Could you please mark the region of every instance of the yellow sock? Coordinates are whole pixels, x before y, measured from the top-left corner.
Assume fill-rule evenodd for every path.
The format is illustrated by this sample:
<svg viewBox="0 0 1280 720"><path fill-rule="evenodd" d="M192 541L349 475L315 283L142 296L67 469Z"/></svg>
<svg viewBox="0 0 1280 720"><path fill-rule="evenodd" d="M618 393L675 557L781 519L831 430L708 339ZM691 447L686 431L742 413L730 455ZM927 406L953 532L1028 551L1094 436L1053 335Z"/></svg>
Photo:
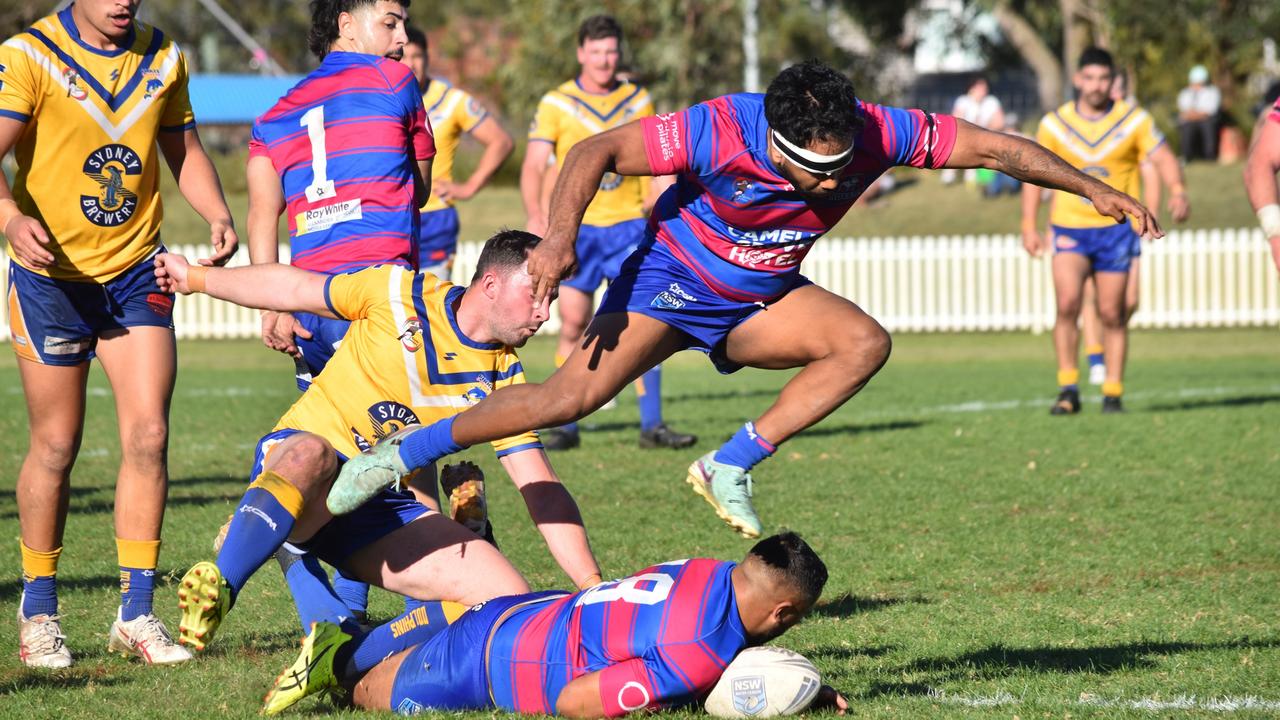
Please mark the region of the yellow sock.
<svg viewBox="0 0 1280 720"><path fill-rule="evenodd" d="M35 578L52 576L56 575L58 562L63 548L59 547L49 551L39 551L31 549L20 540L23 577L29 582Z"/></svg>
<svg viewBox="0 0 1280 720"><path fill-rule="evenodd" d="M1091 344L1086 346L1085 352L1089 355L1093 355L1097 354L1099 355L1104 353L1104 347L1100 344Z"/></svg>
<svg viewBox="0 0 1280 720"><path fill-rule="evenodd" d="M1121 397L1123 393L1123 383L1119 381L1105 381L1102 385L1102 394L1106 397Z"/></svg>
<svg viewBox="0 0 1280 720"><path fill-rule="evenodd" d="M116 537L118 563L121 567L154 570L157 566L161 540L132 540Z"/></svg>
<svg viewBox="0 0 1280 720"><path fill-rule="evenodd" d="M1079 381L1079 370L1074 368L1065 370L1061 369L1057 372L1058 385L1062 387L1070 385L1077 385Z"/></svg>
<svg viewBox="0 0 1280 720"><path fill-rule="evenodd" d="M260 488L271 494L284 509L295 519L300 516L304 505L304 500L299 490L291 483L280 475L270 471L264 471L250 484L250 488Z"/></svg>

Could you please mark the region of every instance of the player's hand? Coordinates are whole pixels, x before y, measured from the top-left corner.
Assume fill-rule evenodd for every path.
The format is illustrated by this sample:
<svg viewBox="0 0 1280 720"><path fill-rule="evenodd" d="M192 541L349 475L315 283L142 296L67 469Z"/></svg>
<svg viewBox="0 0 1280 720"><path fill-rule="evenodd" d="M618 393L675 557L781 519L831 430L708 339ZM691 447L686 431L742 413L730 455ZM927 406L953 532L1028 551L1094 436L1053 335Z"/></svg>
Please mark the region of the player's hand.
<svg viewBox="0 0 1280 720"><path fill-rule="evenodd" d="M25 215L19 215L8 222L6 227L0 229L8 240L10 252L26 266L35 269L45 269L53 266L55 262L54 256L47 248L51 241L45 229L38 219Z"/></svg>
<svg viewBox="0 0 1280 720"><path fill-rule="evenodd" d="M1280 272L1280 236L1274 236L1269 238L1269 242L1274 263L1278 272Z"/></svg>
<svg viewBox="0 0 1280 720"><path fill-rule="evenodd" d="M1031 257L1040 257L1045 253L1047 245L1044 238L1038 231L1033 228L1024 228L1022 232L1022 239L1024 248Z"/></svg>
<svg viewBox="0 0 1280 720"><path fill-rule="evenodd" d="M1100 190L1088 198L1100 214L1113 218L1118 223L1125 223L1131 216L1135 221L1134 227L1138 235L1146 239L1163 237L1164 233L1152 212L1128 195L1108 188Z"/></svg>
<svg viewBox="0 0 1280 720"><path fill-rule="evenodd" d="M265 346L299 359L301 355L294 338L310 339L312 335L292 314L285 312L266 311L262 315L262 338Z"/></svg>
<svg viewBox="0 0 1280 720"><path fill-rule="evenodd" d="M1168 203L1168 207L1173 220L1178 223L1185 222L1189 216L1190 210L1190 205L1188 196L1184 193L1177 193L1171 195Z"/></svg>
<svg viewBox="0 0 1280 720"><path fill-rule="evenodd" d="M187 294L191 293L188 283L188 276L189 264L186 258L181 255L170 253L159 253L154 260L156 282L161 290L167 293L176 293Z"/></svg>
<svg viewBox="0 0 1280 720"><path fill-rule="evenodd" d="M211 243L214 249L214 254L208 258L198 259L199 264L207 267L224 265L237 251L239 241L231 219L214 221L210 224L211 236Z"/></svg>
<svg viewBox="0 0 1280 720"><path fill-rule="evenodd" d="M811 709L819 709L832 710L838 715L844 715L848 708L848 702L841 694L832 687L824 684L820 689L811 706Z"/></svg>
<svg viewBox="0 0 1280 720"><path fill-rule="evenodd" d="M554 240L545 240L532 249L528 255L527 268L531 279L535 306L540 305L558 286L560 280L571 273L576 261L572 242L558 245Z"/></svg>

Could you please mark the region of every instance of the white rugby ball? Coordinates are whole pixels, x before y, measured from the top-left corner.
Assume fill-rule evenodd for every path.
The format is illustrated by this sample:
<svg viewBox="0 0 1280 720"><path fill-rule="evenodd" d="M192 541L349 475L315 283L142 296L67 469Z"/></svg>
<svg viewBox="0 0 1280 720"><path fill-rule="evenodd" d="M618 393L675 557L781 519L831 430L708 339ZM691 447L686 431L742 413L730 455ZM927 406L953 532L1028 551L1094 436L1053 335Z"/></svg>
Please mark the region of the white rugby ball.
<svg viewBox="0 0 1280 720"><path fill-rule="evenodd" d="M799 713L808 708L816 696L821 686L820 674L814 665L802 655L782 648L764 646L744 649L726 668L721 678L706 699L705 708L710 715L725 718L761 718Z"/></svg>

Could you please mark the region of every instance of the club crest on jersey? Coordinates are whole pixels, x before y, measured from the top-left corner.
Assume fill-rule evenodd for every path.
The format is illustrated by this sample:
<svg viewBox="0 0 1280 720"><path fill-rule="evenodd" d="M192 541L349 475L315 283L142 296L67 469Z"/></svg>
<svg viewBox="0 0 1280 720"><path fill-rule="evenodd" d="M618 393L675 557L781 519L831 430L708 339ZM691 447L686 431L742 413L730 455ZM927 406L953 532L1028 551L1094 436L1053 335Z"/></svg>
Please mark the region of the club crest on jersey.
<svg viewBox="0 0 1280 720"><path fill-rule="evenodd" d="M754 199L754 193L755 185L749 180L745 178L737 178L734 183L734 191L731 197L731 202L740 204L750 202Z"/></svg>
<svg viewBox="0 0 1280 720"><path fill-rule="evenodd" d="M164 87L163 81L157 77L152 77L146 81L144 98L148 99L159 93Z"/></svg>
<svg viewBox="0 0 1280 720"><path fill-rule="evenodd" d="M616 189L621 185L624 178L623 176L613 172L605 172L599 184L599 190L604 191L610 191Z"/></svg>
<svg viewBox="0 0 1280 720"><path fill-rule="evenodd" d="M101 147L89 154L83 165L82 172L99 186L96 195L80 195L80 205L82 212L90 222L103 227L114 227L123 224L132 217L138 206L138 196L132 191L124 187L124 177L141 174L143 168L140 156L130 148L121 144L110 144Z"/></svg>
<svg viewBox="0 0 1280 720"><path fill-rule="evenodd" d="M477 384L468 389L463 395L463 398L469 405L477 403L486 398L494 389L491 381L483 375L477 375L474 380Z"/></svg>
<svg viewBox="0 0 1280 720"><path fill-rule="evenodd" d="M410 425L421 424L419 419L411 408L395 401L383 400L369 407L367 412L373 434L374 443L382 440L388 436ZM353 441L362 452L371 448L372 444L353 428Z"/></svg>
<svg viewBox="0 0 1280 720"><path fill-rule="evenodd" d="M67 96L78 101L84 101L87 97L87 93L79 84L79 73L70 67L64 69L63 74L63 78L67 85Z"/></svg>
<svg viewBox="0 0 1280 720"><path fill-rule="evenodd" d="M746 715L755 715L761 712L767 705L764 676L748 676L733 679L732 700L734 708Z"/></svg>
<svg viewBox="0 0 1280 720"><path fill-rule="evenodd" d="M423 347L423 331L421 321L416 317L409 317L402 323L398 337L404 349L409 352L415 352Z"/></svg>

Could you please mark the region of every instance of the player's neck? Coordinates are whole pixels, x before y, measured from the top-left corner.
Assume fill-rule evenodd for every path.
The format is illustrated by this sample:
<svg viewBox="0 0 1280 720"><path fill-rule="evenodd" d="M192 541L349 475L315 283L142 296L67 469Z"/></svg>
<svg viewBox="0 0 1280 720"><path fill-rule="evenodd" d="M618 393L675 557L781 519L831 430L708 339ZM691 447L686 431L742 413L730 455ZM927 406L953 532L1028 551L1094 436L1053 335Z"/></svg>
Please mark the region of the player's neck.
<svg viewBox="0 0 1280 720"><path fill-rule="evenodd" d="M620 83L616 77L612 78L608 84L604 85L600 85L593 82L589 79L585 73L580 73L576 80L579 87L583 90L590 94L605 95L617 88Z"/></svg>
<svg viewBox="0 0 1280 720"><path fill-rule="evenodd" d="M469 340L476 343L488 344L498 342L486 330L485 318L481 299L477 297L469 297L473 292L480 293L469 286L457 300L453 310L457 323L458 330Z"/></svg>
<svg viewBox="0 0 1280 720"><path fill-rule="evenodd" d="M1079 100L1076 101L1076 110L1077 114L1084 118L1091 120L1096 120L1102 118L1111 110L1114 105L1114 101L1108 99L1105 104L1101 107L1096 108Z"/></svg>
<svg viewBox="0 0 1280 720"><path fill-rule="evenodd" d="M132 34L132 25L118 36L110 36L93 26L89 21L78 4L72 3L70 10L71 16L74 22L76 33L83 43L101 51L112 52L119 50L129 44Z"/></svg>

